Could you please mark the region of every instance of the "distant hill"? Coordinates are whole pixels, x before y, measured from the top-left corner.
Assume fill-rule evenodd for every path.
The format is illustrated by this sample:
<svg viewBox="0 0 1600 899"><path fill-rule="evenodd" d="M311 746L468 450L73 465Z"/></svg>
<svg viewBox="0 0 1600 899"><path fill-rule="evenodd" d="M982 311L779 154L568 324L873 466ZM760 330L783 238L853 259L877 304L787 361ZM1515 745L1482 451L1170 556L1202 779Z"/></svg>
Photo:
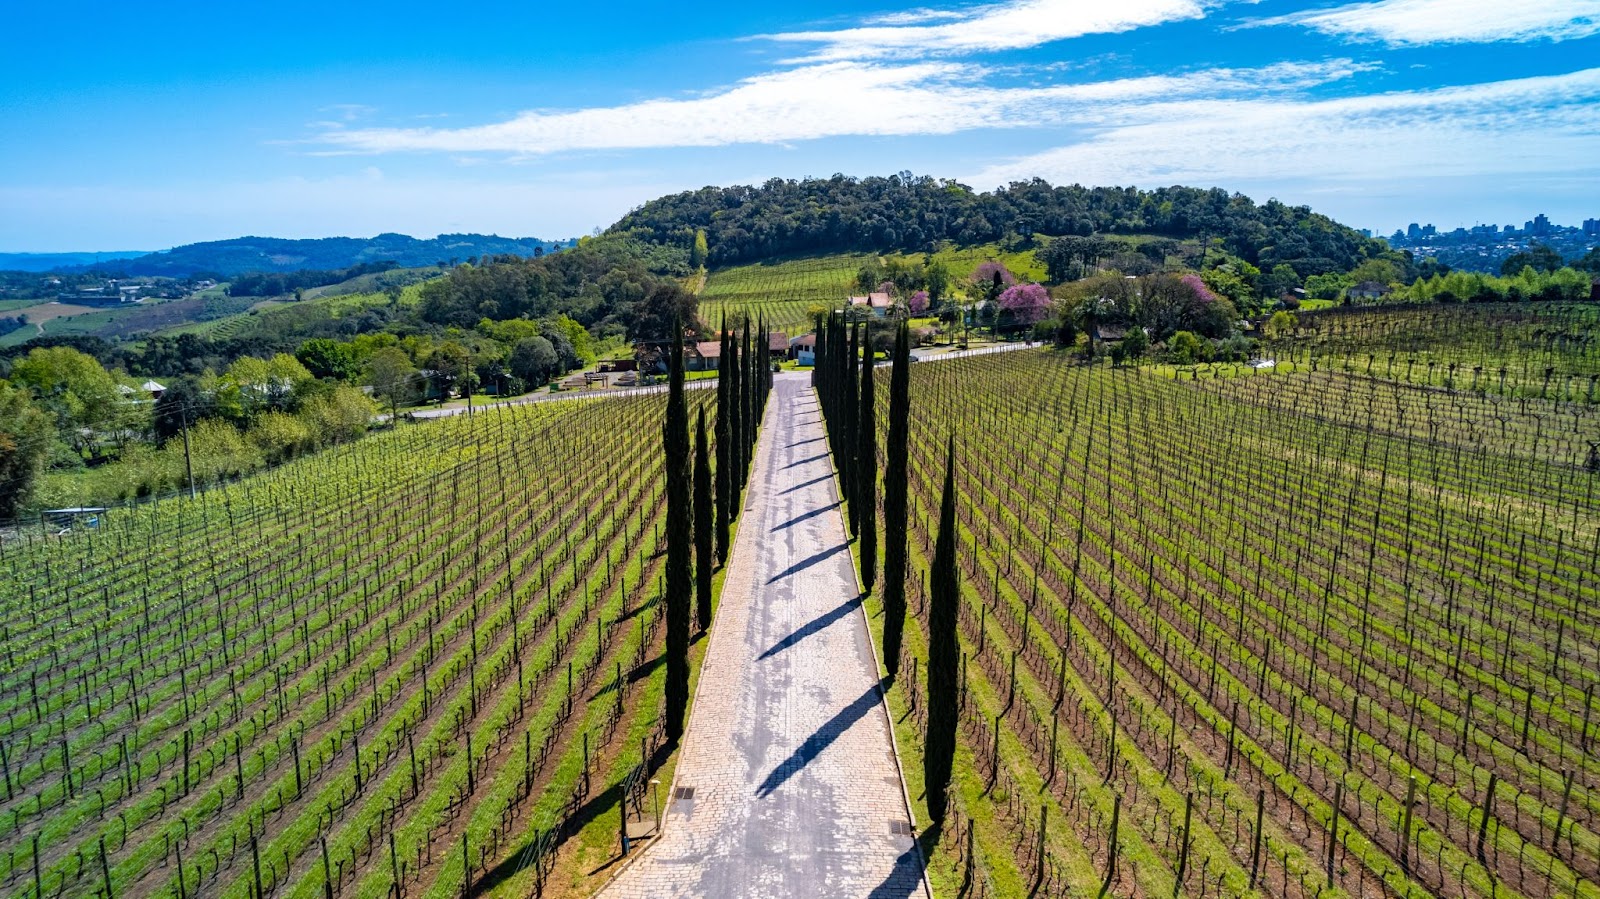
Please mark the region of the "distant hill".
<svg viewBox="0 0 1600 899"><path fill-rule="evenodd" d="M130 251L41 253L0 253L0 271L46 272L59 270L67 267L92 266L112 261L130 259L148 255L148 250Z"/></svg>
<svg viewBox="0 0 1600 899"><path fill-rule="evenodd" d="M708 187L658 198L627 214L609 230L663 245L691 248L698 230L706 232L710 265L719 267L795 255L932 250L946 241L966 247L1004 239L1008 235L1153 235L1182 239L1207 238L1218 240L1223 248L1266 271L1279 264L1291 265L1300 277L1348 270L1389 248L1382 240L1371 239L1304 206L1291 206L1274 199L1258 204L1247 197L1222 190L1176 186L1147 190L1124 187L1053 186L1041 180L1017 182L990 192L978 192L958 182L904 173L888 177L770 180L759 186Z"/></svg>
<svg viewBox="0 0 1600 899"><path fill-rule="evenodd" d="M370 238L333 237L317 239L288 239L264 237L247 237L191 244L118 261L112 267L92 259L55 268L66 271L101 268L132 276L186 277L198 273L218 274L226 278L247 272L284 272L348 268L359 264L388 261L400 267L417 267L464 261L471 257L508 254L530 256L571 245L571 241L556 241L533 238L514 238L475 234L449 234L423 240L400 234L387 233Z"/></svg>

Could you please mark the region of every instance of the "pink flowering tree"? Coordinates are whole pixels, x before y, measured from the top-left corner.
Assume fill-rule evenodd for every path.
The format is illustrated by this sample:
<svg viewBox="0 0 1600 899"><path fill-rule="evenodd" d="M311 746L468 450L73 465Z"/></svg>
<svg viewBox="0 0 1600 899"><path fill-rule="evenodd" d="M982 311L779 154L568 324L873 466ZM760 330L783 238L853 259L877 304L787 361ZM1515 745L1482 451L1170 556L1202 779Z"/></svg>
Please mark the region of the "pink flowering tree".
<svg viewBox="0 0 1600 899"><path fill-rule="evenodd" d="M919 290L912 293L908 301L909 310L914 315L920 315L926 312L930 305L930 300L929 293L924 290Z"/></svg>
<svg viewBox="0 0 1600 899"><path fill-rule="evenodd" d="M972 284L984 291L992 291L995 284L997 274L1001 290L1017 285L1017 279L1002 263L988 261L981 264L976 268L971 277ZM1001 291L994 291L991 297Z"/></svg>
<svg viewBox="0 0 1600 899"><path fill-rule="evenodd" d="M1207 287L1199 275L1191 273L1183 276L1180 281L1193 290L1197 300L1202 303L1214 303L1220 298Z"/></svg>
<svg viewBox="0 0 1600 899"><path fill-rule="evenodd" d="M997 300L1001 312L1008 315L1012 323L1018 325L1031 326L1047 317L1052 300L1045 288L1036 283L1013 285L1002 292Z"/></svg>
<svg viewBox="0 0 1600 899"><path fill-rule="evenodd" d="M875 292L887 294L893 296L896 292L896 287L893 281L885 280L877 285Z"/></svg>

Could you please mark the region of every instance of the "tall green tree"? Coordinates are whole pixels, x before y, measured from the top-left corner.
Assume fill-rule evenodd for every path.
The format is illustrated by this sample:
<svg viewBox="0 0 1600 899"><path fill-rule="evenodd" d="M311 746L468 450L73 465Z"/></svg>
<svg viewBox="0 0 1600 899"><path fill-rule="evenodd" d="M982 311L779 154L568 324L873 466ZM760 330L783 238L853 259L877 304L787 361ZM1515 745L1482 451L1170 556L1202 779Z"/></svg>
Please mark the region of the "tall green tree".
<svg viewBox="0 0 1600 899"><path fill-rule="evenodd" d="M369 359L367 379L375 395L389 405L391 412L391 426L398 423L398 405L410 402L417 392L418 373L407 354L398 347L388 347L377 350Z"/></svg>
<svg viewBox="0 0 1600 899"><path fill-rule="evenodd" d="M749 469L753 459L753 450L756 440L757 421L755 411L759 386L753 337L752 325L747 316L742 339L743 344L741 358L744 364L740 382L746 386L742 398L742 410L744 418L741 471L742 483L748 483Z"/></svg>
<svg viewBox="0 0 1600 899"><path fill-rule="evenodd" d="M841 482L847 503L849 529L853 538L860 534L860 505L856 497L856 458L857 447L856 410L859 402L857 381L860 344L860 326L851 325L841 386L843 395L840 399L838 414L841 425L841 438L838 456L841 462Z"/></svg>
<svg viewBox="0 0 1600 899"><path fill-rule="evenodd" d="M856 502L860 507L858 515L860 523L859 574L865 591L871 592L875 585L877 557L877 469L874 368L870 347L866 347L867 356L861 370L857 427Z"/></svg>
<svg viewBox="0 0 1600 899"><path fill-rule="evenodd" d="M688 421L684 391L683 342L681 338L669 342L669 394L663 425L663 455L666 468L666 513L667 553L665 579L666 642L665 729L669 741L676 742L683 735L689 695L689 651L691 616L692 567L691 494L689 460ZM681 326L676 326L675 333L682 334Z"/></svg>
<svg viewBox="0 0 1600 899"><path fill-rule="evenodd" d="M716 447L715 489L716 493L716 549L718 560L725 564L730 550L730 526L734 515L732 507L731 460L731 418L729 414L731 379L725 369L719 375L717 389L717 415L715 427ZM721 337L721 359L726 360L730 353L724 314Z"/></svg>
<svg viewBox="0 0 1600 899"><path fill-rule="evenodd" d="M884 581L883 603L885 619L883 634L884 662L890 677L897 675L906 610L905 582L908 547L906 535L909 425L909 325L903 321L897 329L891 375L884 489Z"/></svg>
<svg viewBox="0 0 1600 899"><path fill-rule="evenodd" d="M742 412L744 387L741 377L739 342L735 333L731 332L727 336L727 347L719 364L720 370L719 377L729 379L729 404L726 410L729 420L730 435L729 458L730 466L729 473L731 488L731 509L738 509L742 501L744 482L742 459L744 416Z"/></svg>
<svg viewBox="0 0 1600 899"><path fill-rule="evenodd" d="M29 498L43 469L54 434L54 425L49 414L33 405L27 390L15 388L0 379L0 519L14 518Z"/></svg>
<svg viewBox="0 0 1600 899"><path fill-rule="evenodd" d="M122 401L116 382L95 358L70 347L35 348L14 364L11 375L12 384L31 392L35 406L54 415L59 437L77 453L99 458L102 454L101 434L119 432L119 425L132 423L123 420L131 407Z"/></svg>
<svg viewBox="0 0 1600 899"><path fill-rule="evenodd" d="M712 615L712 577L714 568L713 501L712 477L705 419L705 408L702 404L698 410L694 466L694 515L696 592L698 624L702 631L710 628Z"/></svg>
<svg viewBox="0 0 1600 899"><path fill-rule="evenodd" d="M955 749L959 690L959 649L957 637L957 617L960 591L956 552L956 526L954 476L954 445L952 436L947 447L947 467L942 496L939 527L929 579L930 591L928 618L929 642L927 672L927 730L924 759L924 777L929 814L935 823L941 823L946 811Z"/></svg>

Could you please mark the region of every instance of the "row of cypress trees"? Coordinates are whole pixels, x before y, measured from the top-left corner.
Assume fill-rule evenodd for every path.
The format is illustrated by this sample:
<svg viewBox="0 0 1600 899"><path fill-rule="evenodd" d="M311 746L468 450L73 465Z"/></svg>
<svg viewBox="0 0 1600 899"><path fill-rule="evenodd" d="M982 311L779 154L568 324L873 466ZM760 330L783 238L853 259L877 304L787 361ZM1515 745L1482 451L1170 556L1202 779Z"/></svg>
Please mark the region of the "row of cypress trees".
<svg viewBox="0 0 1600 899"><path fill-rule="evenodd" d="M813 379L825 419L828 439L838 468L852 535L858 537L861 582L869 593L875 585L877 544L878 459L873 355L863 325L846 321L836 313L817 321L817 347ZM954 439L949 442L938 535L929 574L927 691L928 711L924 750L924 773L928 810L936 824L945 818L956 743L960 655L957 633L957 613L960 593L955 544ZM909 457L909 394L910 333L904 321L897 330L891 360L888 432L883 464L884 607L883 656L889 678L897 676L907 610L906 593Z"/></svg>
<svg viewBox="0 0 1600 899"><path fill-rule="evenodd" d="M723 323L717 392L714 471L707 436L705 406L699 407L692 462L690 457L683 340L672 341L668 351L669 393L663 424L662 448L666 469L666 505L667 553L665 587L666 641L665 730L669 741L677 742L684 733L689 695L689 647L694 624L703 632L710 628L712 613L712 583L714 571L728 557L730 528L740 506L754 452L758 428L772 384L769 341L764 328L751 328L749 322L736 334ZM682 334L682 322L675 324L675 333Z"/></svg>

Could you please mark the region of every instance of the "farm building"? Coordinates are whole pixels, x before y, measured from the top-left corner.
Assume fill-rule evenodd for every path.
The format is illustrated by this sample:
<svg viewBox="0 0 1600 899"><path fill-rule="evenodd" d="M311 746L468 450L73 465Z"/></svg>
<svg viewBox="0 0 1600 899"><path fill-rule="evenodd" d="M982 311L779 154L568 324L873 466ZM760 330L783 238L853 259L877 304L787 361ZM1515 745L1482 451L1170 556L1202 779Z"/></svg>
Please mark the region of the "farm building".
<svg viewBox="0 0 1600 899"><path fill-rule="evenodd" d="M713 371L719 368L722 348L719 341L700 341L687 347L684 355L686 370L691 371Z"/></svg>
<svg viewBox="0 0 1600 899"><path fill-rule="evenodd" d="M892 299L888 293L880 292L872 292L864 296L852 296L847 298L847 306L852 307L864 307L869 309L875 317L884 317L893 304Z"/></svg>
<svg viewBox="0 0 1600 899"><path fill-rule="evenodd" d="M801 366L811 366L815 364L816 334L809 333L789 340L789 351L793 359Z"/></svg>

